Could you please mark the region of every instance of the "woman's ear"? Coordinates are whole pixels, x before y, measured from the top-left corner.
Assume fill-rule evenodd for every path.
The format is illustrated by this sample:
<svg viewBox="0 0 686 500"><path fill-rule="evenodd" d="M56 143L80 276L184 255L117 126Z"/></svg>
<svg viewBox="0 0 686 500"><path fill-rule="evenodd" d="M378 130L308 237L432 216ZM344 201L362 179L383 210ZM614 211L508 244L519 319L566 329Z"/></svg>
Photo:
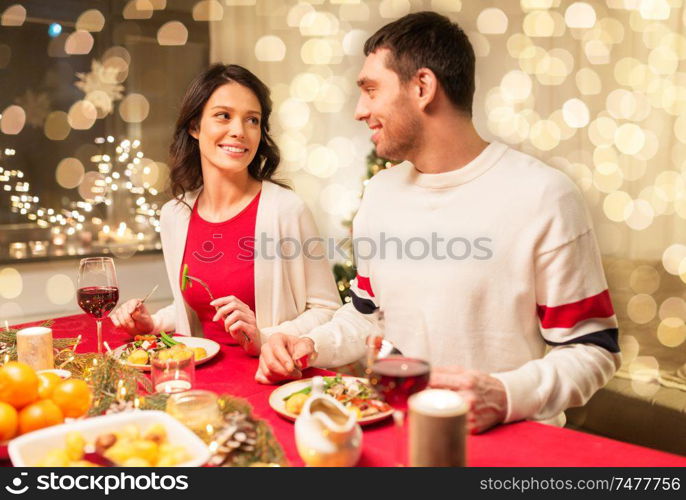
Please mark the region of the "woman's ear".
<svg viewBox="0 0 686 500"><path fill-rule="evenodd" d="M190 135L197 140L198 140L199 132L197 124L198 123L192 122L188 129L189 136Z"/></svg>
<svg viewBox="0 0 686 500"><path fill-rule="evenodd" d="M420 68L416 73L414 79L415 87L417 94L416 96L420 109L423 110L435 99L438 85L438 81L434 72L427 68Z"/></svg>

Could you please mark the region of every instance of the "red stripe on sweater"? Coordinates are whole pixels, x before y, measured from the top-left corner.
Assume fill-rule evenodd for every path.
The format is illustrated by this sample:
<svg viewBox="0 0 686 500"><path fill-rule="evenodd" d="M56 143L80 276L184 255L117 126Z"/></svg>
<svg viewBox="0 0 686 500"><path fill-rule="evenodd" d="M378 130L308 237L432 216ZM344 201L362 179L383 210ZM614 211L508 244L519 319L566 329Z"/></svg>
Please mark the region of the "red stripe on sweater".
<svg viewBox="0 0 686 500"><path fill-rule="evenodd" d="M372 289L370 281L371 280L367 277L362 276L358 274L356 277L358 286L360 289L365 291L370 297L374 297L375 296Z"/></svg>
<svg viewBox="0 0 686 500"><path fill-rule="evenodd" d="M558 306L550 307L543 305L537 305L537 311L542 327L546 329L553 328L570 328L575 326L579 322L593 318L604 318L611 317L614 313L608 290L606 290L598 294L573 303L565 304Z"/></svg>

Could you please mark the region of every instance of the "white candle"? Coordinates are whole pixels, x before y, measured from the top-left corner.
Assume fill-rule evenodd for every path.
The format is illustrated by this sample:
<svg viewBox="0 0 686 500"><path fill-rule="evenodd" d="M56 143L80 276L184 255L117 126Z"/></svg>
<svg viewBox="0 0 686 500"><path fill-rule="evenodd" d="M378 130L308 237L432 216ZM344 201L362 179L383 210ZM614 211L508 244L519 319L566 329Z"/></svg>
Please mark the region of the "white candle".
<svg viewBox="0 0 686 500"><path fill-rule="evenodd" d="M31 327L20 330L17 334L17 355L18 361L28 364L35 370L54 369L52 329L44 327Z"/></svg>
<svg viewBox="0 0 686 500"><path fill-rule="evenodd" d="M408 401L409 415L409 460L411 466L428 467L464 466L466 462L466 416L468 409L467 404L459 394L448 390L434 389L429 389L417 393L411 396Z"/></svg>

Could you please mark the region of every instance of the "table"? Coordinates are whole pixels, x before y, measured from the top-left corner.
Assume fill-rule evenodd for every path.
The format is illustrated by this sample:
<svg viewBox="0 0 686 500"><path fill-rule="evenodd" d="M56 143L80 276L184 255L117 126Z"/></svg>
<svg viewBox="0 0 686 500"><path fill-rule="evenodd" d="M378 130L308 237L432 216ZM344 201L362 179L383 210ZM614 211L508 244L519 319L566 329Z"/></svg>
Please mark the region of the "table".
<svg viewBox="0 0 686 500"><path fill-rule="evenodd" d="M481 435L469 436L467 446L468 465L473 467L496 466L514 467L539 466L567 467L572 466L594 467L653 466L686 466L686 457L671 454L576 431L530 422L520 422L499 426ZM291 465L302 466L303 462L298 456L294 440L293 423L278 416L269 406L268 397L275 387L256 383L253 379L258 359L248 356L240 347L224 343L216 358L196 368L196 388L243 397L252 404L256 416L269 422ZM390 418L383 422L364 427L363 448L359 466L392 466L394 461L396 433ZM79 351L95 351L95 321L83 314L57 318L52 326L54 337L75 337L81 334L83 339ZM128 334L116 329L108 319L103 325L104 338L113 349L129 340ZM309 376L325 372L309 368L304 375ZM18 327L35 326L43 322L33 322Z"/></svg>

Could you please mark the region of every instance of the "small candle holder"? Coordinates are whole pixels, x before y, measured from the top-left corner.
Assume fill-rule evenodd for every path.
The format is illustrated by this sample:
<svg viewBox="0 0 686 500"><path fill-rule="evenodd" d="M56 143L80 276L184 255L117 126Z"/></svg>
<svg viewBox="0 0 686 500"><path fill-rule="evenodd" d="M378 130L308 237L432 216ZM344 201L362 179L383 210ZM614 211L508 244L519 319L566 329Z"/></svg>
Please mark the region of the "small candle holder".
<svg viewBox="0 0 686 500"><path fill-rule="evenodd" d="M47 249L48 241L30 241L29 246L31 251L31 255L35 257L42 257L47 256Z"/></svg>
<svg viewBox="0 0 686 500"><path fill-rule="evenodd" d="M218 397L214 392L203 390L193 390L171 395L167 401L166 412L174 417L192 430L207 442L210 442L215 432L222 422L222 415L218 403Z"/></svg>
<svg viewBox="0 0 686 500"><path fill-rule="evenodd" d="M23 259L27 257L27 246L25 242L14 242L9 244L9 254L10 258L19 259Z"/></svg>
<svg viewBox="0 0 686 500"><path fill-rule="evenodd" d="M44 327L30 327L18 331L16 335L17 349L17 360L30 366L36 371L54 369L53 346L52 329Z"/></svg>
<svg viewBox="0 0 686 500"><path fill-rule="evenodd" d="M165 350L153 353L150 360L151 364L151 374L153 386L156 392L172 394L187 391L193 388L195 381L195 365L193 352L189 349L177 353L175 358L167 358L168 354Z"/></svg>
<svg viewBox="0 0 686 500"><path fill-rule="evenodd" d="M466 465L466 422L468 410L468 406L462 397L456 392L442 389L427 389L411 396L408 401L409 413L409 464L414 467L462 467Z"/></svg>

